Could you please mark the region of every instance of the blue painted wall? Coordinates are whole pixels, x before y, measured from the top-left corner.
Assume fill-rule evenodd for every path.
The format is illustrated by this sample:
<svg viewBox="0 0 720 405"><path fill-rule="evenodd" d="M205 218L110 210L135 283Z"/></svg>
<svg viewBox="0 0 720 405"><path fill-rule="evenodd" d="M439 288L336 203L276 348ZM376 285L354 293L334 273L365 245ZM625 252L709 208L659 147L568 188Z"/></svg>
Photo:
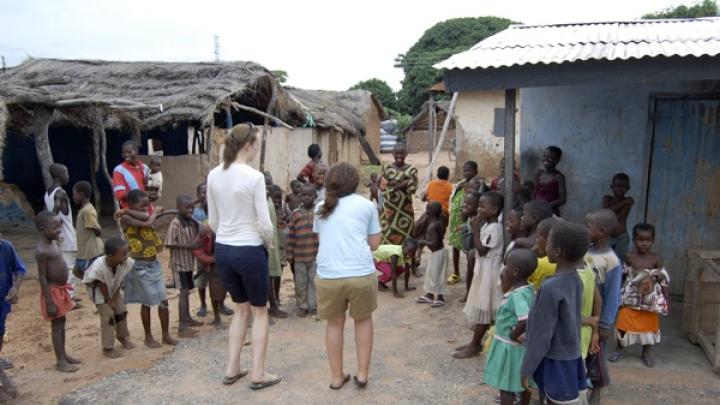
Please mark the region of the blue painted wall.
<svg viewBox="0 0 720 405"><path fill-rule="evenodd" d="M558 167L566 176L568 196L567 203L561 210L563 216L573 220L581 220L587 211L601 207L602 196L611 192L609 186L613 175L618 172L626 172L631 178L631 191L627 194L636 200L628 221L629 231L636 222L643 220L647 185L647 167L651 146L648 128L649 101L652 94L692 94L700 92L706 93L720 89L720 82L677 82L654 85L639 85L616 88L600 85L520 89L520 142L522 179L532 179L541 164L541 156L544 149L551 145L559 146L563 151L563 157Z"/></svg>

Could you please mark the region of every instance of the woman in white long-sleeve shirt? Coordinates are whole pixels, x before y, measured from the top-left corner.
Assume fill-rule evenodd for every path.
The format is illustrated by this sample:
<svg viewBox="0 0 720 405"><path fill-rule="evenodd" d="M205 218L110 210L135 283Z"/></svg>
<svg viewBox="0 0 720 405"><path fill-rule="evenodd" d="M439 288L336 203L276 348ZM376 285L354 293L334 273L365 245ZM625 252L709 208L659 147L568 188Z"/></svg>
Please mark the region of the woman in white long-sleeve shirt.
<svg viewBox="0 0 720 405"><path fill-rule="evenodd" d="M267 250L272 244L274 227L270 220L263 174L249 166L257 154L256 130L252 125L243 124L233 127L225 142L224 163L208 173L207 186L208 221L216 236L215 257L221 280L237 306L231 322L229 334L229 358L223 383L228 385L247 375L249 371L240 369L240 356L251 314L253 318L252 338L253 352L253 364L250 388L258 390L281 382L280 377L265 373L264 367L269 325L267 303L269 284Z"/></svg>

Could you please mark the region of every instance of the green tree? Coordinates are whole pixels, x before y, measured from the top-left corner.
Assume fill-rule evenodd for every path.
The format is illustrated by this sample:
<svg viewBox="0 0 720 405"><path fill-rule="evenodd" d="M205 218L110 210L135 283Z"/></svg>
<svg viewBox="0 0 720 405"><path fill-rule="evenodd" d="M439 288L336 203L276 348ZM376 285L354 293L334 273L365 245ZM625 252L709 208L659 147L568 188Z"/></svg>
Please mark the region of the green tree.
<svg viewBox="0 0 720 405"><path fill-rule="evenodd" d="M370 79L359 82L352 86L349 90L365 90L374 94L380 101L386 109L396 109L397 101L395 92L392 89L385 81L375 78Z"/></svg>
<svg viewBox="0 0 720 405"><path fill-rule="evenodd" d="M285 84L287 82L288 74L286 71L282 70L272 70L271 72L277 81L277 82L281 84Z"/></svg>
<svg viewBox="0 0 720 405"><path fill-rule="evenodd" d="M513 21L504 18L492 17L469 17L452 19L439 23L428 29L416 43L404 54L400 54L396 59L396 67L402 68L405 74L402 84L402 88L398 94L398 110L406 114L413 114L417 112L424 101L428 98L427 89L442 79L442 72L433 68L432 65L445 59L454 54L467 50L480 41L508 27Z"/></svg>
<svg viewBox="0 0 720 405"><path fill-rule="evenodd" d="M682 5L643 15L642 19L659 19L682 18L695 18L717 16L718 14L718 9L716 1L712 0L705 0L701 3L696 3L691 6Z"/></svg>

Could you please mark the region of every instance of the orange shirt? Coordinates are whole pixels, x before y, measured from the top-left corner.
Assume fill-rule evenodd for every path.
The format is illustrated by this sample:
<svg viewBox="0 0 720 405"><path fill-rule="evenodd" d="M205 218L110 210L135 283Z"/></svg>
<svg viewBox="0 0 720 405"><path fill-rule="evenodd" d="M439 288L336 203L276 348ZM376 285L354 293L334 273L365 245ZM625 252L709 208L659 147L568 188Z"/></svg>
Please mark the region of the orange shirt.
<svg viewBox="0 0 720 405"><path fill-rule="evenodd" d="M427 191L427 200L429 201L440 202L443 212L447 214L449 213L449 207L450 199L453 189L453 185L449 181L445 180L433 180L428 184Z"/></svg>

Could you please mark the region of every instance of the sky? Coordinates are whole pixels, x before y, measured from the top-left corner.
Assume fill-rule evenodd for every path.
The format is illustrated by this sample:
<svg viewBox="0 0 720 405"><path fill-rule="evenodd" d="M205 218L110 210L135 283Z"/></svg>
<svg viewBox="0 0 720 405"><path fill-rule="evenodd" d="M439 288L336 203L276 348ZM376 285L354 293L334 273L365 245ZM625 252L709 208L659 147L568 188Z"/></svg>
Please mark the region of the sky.
<svg viewBox="0 0 720 405"><path fill-rule="evenodd" d="M479 0L406 1L392 0L262 0L256 1L224 0L0 0L0 51L9 66L18 64L28 57L138 61L209 61L214 59L214 35L219 37L221 61L251 60L271 69L288 71L288 85L310 89L344 90L359 81L375 77L385 80L396 90L400 88L403 71L393 67L396 56L405 52L434 24L451 18L474 16L497 16L528 24L538 24L636 19L643 14L683 3L683 0Z"/></svg>

